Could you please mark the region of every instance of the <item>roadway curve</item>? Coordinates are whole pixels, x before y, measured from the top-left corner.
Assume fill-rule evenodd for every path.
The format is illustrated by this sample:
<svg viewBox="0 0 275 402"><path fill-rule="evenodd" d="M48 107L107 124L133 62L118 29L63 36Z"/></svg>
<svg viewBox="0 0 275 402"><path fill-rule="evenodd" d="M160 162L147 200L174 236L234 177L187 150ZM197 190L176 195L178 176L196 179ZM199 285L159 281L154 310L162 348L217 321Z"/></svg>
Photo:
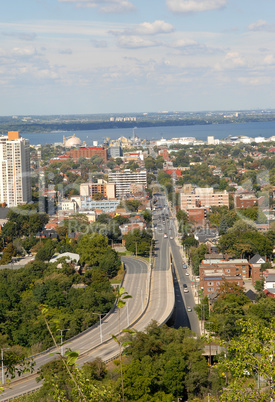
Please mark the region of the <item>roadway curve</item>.
<svg viewBox="0 0 275 402"><path fill-rule="evenodd" d="M133 327L139 331L143 330L153 319L162 324L172 315L175 299L172 275L168 258L169 252L169 243L162 235L156 234L156 241L159 246L155 260L155 267L152 274L151 287L148 286L149 277L146 264L142 261L131 258L123 257L126 267L126 272L124 284L125 289L133 298L127 300L128 307L124 307L120 312L120 328ZM119 313L117 308L105 318L102 321L102 338L103 342L101 345L100 332L100 326L85 332L66 344L66 347L80 352L79 365L99 357L106 362L118 355L118 346L111 338L111 334L118 334L118 317ZM36 374L33 374L11 384L0 397L0 401L6 401L36 389L40 386L35 381ZM52 359L48 352L35 357L36 369L40 367Z"/></svg>

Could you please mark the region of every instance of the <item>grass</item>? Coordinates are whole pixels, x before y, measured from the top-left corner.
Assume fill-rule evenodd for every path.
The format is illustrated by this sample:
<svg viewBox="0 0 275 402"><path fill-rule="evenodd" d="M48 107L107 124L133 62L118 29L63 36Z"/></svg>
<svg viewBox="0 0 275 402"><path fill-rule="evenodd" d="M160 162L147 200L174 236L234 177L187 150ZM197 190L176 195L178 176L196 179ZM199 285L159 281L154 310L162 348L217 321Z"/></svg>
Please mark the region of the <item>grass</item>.
<svg viewBox="0 0 275 402"><path fill-rule="evenodd" d="M110 280L110 283L113 284L120 284L122 281L124 274L125 271L124 270L123 264L121 264L121 267L116 276Z"/></svg>

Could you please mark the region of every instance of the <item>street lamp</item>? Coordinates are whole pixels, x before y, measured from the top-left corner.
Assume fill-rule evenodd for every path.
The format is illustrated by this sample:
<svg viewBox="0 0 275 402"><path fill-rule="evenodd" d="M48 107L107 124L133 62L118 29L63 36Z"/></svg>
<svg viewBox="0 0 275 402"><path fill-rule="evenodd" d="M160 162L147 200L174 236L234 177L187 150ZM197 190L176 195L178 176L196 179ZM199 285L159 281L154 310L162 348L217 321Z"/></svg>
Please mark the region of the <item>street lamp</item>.
<svg viewBox="0 0 275 402"><path fill-rule="evenodd" d="M103 341L102 329L101 316L105 314L93 313L91 314L96 315L98 315L100 320L100 335L101 345Z"/></svg>
<svg viewBox="0 0 275 402"><path fill-rule="evenodd" d="M69 329L64 329L60 330L59 328L59 330L61 333L61 356L64 356L64 352L63 341L63 332L71 330Z"/></svg>
<svg viewBox="0 0 275 402"><path fill-rule="evenodd" d="M4 350L7 350L11 348L1 348L1 360L2 376L2 385L6 384L5 383L5 379L4 366L4 357L3 359L4 353L3 354Z"/></svg>

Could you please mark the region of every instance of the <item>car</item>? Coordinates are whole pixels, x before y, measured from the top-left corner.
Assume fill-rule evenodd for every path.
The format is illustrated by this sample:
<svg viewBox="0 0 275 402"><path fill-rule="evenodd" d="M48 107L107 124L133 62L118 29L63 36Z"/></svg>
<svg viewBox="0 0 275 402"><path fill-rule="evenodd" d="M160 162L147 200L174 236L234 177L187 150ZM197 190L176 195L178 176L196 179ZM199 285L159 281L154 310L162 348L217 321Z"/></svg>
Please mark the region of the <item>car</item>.
<svg viewBox="0 0 275 402"><path fill-rule="evenodd" d="M185 264L183 264L183 269L187 269L187 265Z"/></svg>
<svg viewBox="0 0 275 402"><path fill-rule="evenodd" d="M170 239L173 240L173 236L170 236Z"/></svg>
<svg viewBox="0 0 275 402"><path fill-rule="evenodd" d="M187 311L190 312L192 311L192 308L189 306L187 306Z"/></svg>
<svg viewBox="0 0 275 402"><path fill-rule="evenodd" d="M168 237L166 233L164 233L164 238L167 238Z"/></svg>
<svg viewBox="0 0 275 402"><path fill-rule="evenodd" d="M184 293L189 293L189 292L188 288L184 288Z"/></svg>
<svg viewBox="0 0 275 402"><path fill-rule="evenodd" d="M189 273L187 272L184 274L187 276L189 276Z"/></svg>

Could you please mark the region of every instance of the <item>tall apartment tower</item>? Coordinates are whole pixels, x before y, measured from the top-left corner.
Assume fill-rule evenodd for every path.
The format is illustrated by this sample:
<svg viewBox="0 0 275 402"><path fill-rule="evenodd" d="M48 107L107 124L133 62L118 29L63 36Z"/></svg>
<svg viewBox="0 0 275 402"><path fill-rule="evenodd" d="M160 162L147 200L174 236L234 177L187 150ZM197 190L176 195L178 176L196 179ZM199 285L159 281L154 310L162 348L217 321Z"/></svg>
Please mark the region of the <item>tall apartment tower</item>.
<svg viewBox="0 0 275 402"><path fill-rule="evenodd" d="M133 172L129 169L125 169L124 171L120 172L113 173L109 173L108 177L109 179L109 183L115 183L116 187L116 194L118 198L120 198L124 196L129 192L131 184L136 183L134 184L139 184L145 187L147 186L147 171L145 170L137 172Z"/></svg>
<svg viewBox="0 0 275 402"><path fill-rule="evenodd" d="M31 188L30 165L30 157L29 140L21 138L18 132L8 132L8 136L0 136L0 203L6 203L8 207L12 207L27 203L31 201Z"/></svg>

